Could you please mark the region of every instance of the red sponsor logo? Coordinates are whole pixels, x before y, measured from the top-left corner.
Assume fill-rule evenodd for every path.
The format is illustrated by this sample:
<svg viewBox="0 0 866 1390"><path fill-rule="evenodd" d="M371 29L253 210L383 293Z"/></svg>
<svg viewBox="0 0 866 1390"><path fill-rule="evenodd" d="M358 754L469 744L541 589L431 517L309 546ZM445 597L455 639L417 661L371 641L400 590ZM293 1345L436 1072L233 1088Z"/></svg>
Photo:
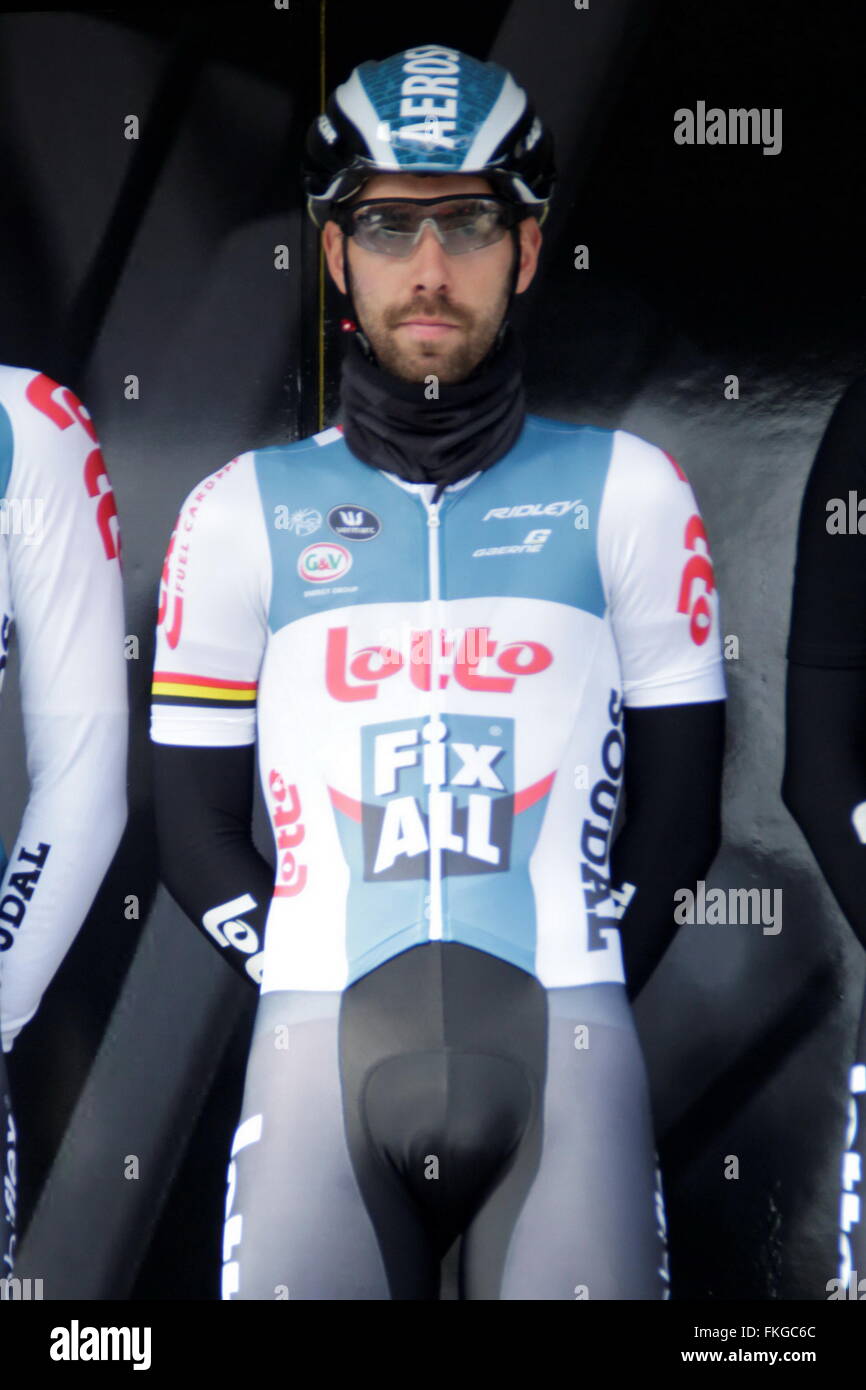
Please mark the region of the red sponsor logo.
<svg viewBox="0 0 866 1390"><path fill-rule="evenodd" d="M274 897L294 897L304 890L307 880L307 866L298 862L294 852L304 840L306 831L300 819L302 808L296 785L285 783L281 773L272 769L269 775L268 786L275 805L272 811L272 820L276 841L278 857Z"/></svg>
<svg viewBox="0 0 866 1390"><path fill-rule="evenodd" d="M28 402L62 431L77 423L96 447L88 455L84 463L83 475L88 496L98 499L96 511L96 522L107 559L119 558L121 546L116 504L92 420L82 403L68 388L62 388L43 372L30 381L25 393Z"/></svg>
<svg viewBox="0 0 866 1390"><path fill-rule="evenodd" d="M344 546L328 542L317 542L305 548L301 553L298 560L298 573L306 582L323 583L343 577L352 566L352 556Z"/></svg>
<svg viewBox="0 0 866 1390"><path fill-rule="evenodd" d="M686 548L695 552L686 562L682 572L677 612L690 615L690 635L695 645L702 645L709 636L712 619L708 596L715 591L714 573L709 551L708 539L702 520L698 514L693 514L686 523L684 542ZM697 584L704 584L706 592L695 594L694 590ZM698 540L705 546L705 553L696 550Z"/></svg>
<svg viewBox="0 0 866 1390"><path fill-rule="evenodd" d="M183 579L185 572L186 554L181 565L179 556L176 563L175 584L171 585L170 580L172 561L180 518L171 534L160 579L159 600L157 626L165 625L165 637L169 647L175 649L179 641L183 616ZM172 610L169 617L169 605Z"/></svg>
<svg viewBox="0 0 866 1390"><path fill-rule="evenodd" d="M190 545L188 534L193 531L200 508L216 485L237 463L239 459L234 459L205 481L201 488L192 496L178 517L170 538L161 575L157 626L165 626L165 638L169 647L175 649L179 643L183 618L185 586L190 555ZM182 538L178 544L179 532Z"/></svg>
<svg viewBox="0 0 866 1390"><path fill-rule="evenodd" d="M414 630L409 634L408 653L387 645L362 647L349 654L348 627L339 627L328 630L326 657L326 685L330 696L341 701L367 700L377 696L381 682L407 668L411 684L423 691L431 691L433 631ZM527 640L501 643L491 638L489 627L466 629L456 635L439 629L438 638L441 657L451 658L451 671L439 672L439 687L444 690L452 678L465 689L484 692L509 693L520 676L537 674L552 665L553 654L543 643ZM480 670L482 663L487 663L487 670ZM494 665L500 674L490 670Z"/></svg>
<svg viewBox="0 0 866 1390"><path fill-rule="evenodd" d="M685 473L675 458L667 451L663 449L661 451L671 464L673 467L679 479L683 481L688 481Z"/></svg>

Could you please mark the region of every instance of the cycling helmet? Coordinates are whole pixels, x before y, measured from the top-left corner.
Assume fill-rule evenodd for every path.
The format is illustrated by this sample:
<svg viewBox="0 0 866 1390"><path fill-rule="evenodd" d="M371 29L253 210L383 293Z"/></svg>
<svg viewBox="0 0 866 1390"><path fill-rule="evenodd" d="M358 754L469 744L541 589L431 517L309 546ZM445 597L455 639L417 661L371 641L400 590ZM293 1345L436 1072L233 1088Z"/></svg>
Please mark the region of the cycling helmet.
<svg viewBox="0 0 866 1390"><path fill-rule="evenodd" d="M493 62L484 62L445 45L427 44L411 48L379 61L364 61L330 94L325 111L314 120L307 133L303 171L308 214L320 230L332 214L332 205L350 201L368 179L378 173L477 174L487 179L493 191L543 223L555 184L553 137L538 118L527 96L506 69ZM510 232L516 248L507 308L511 306L518 274L520 230L514 225ZM352 304L346 244L343 240L343 265L347 296ZM507 310L491 354L502 341L508 314ZM376 360L363 333L358 334L366 353Z"/></svg>
<svg viewBox="0 0 866 1390"><path fill-rule="evenodd" d="M365 61L330 95L325 112L313 122L307 134L304 180L309 215L321 230L333 203L348 201L374 173L476 173L488 179L495 193L512 200L543 221L555 182L552 134L544 128L524 92L506 69L493 62L482 62L455 49L433 44L414 47L380 61Z"/></svg>

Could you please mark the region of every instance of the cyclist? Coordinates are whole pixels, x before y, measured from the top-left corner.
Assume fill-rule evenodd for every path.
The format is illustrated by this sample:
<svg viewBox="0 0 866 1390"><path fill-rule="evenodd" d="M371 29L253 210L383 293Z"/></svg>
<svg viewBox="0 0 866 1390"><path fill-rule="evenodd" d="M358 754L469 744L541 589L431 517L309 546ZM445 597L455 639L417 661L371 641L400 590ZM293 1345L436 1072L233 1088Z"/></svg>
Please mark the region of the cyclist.
<svg viewBox="0 0 866 1390"><path fill-rule="evenodd" d="M341 424L291 445L246 453L211 475L185 501L169 548L161 591L152 722L163 873L171 893L261 992L240 1123L232 1146L224 1243L224 1298L437 1299L441 1257L461 1235L461 1296L473 1299L663 1298L666 1261L645 1070L624 984L619 918L632 992L645 981L672 936L673 891L705 870L717 848L724 699L716 592L706 533L684 472L664 451L628 433L567 424L526 414L521 353L507 318L512 299L532 282L554 178L552 140L509 72L445 46L428 44L358 67L308 132L306 187L330 273L353 313L341 385ZM249 833L254 742L275 839L276 873L256 851ZM623 781L629 816L609 858L615 813Z"/></svg>
<svg viewBox="0 0 866 1390"><path fill-rule="evenodd" d="M0 685L4 677L14 624L19 652L20 690L30 789L17 838L7 858L0 844L0 1017L3 1053L10 1053L20 1030L33 1018L43 994L85 918L119 842L126 819L127 694L123 642L124 627L116 507L90 415L74 394L42 373L0 365ZM11 1274L16 1246L17 1138L5 1068L0 1058L0 1078L4 1201L0 1222L3 1278Z"/></svg>

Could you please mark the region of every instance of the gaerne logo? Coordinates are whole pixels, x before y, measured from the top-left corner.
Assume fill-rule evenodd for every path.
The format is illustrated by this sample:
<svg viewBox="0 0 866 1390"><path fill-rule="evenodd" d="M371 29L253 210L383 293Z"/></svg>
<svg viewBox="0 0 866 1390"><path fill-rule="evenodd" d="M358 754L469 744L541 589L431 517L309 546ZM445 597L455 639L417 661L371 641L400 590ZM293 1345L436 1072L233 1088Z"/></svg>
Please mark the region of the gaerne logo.
<svg viewBox="0 0 866 1390"><path fill-rule="evenodd" d="M439 687L445 690L451 678L464 689L488 693L511 693L518 677L539 674L551 665L554 655L545 644L525 639L506 643L491 639L489 628L471 628L452 633L439 629ZM341 701L372 700L378 695L380 683L405 669L412 684L421 691L431 691L433 631L412 631L402 650L392 646L369 646L360 648L349 654L347 626L328 630L326 658L326 685L330 696Z"/></svg>
<svg viewBox="0 0 866 1390"><path fill-rule="evenodd" d="M315 583L323 583L341 578L351 568L352 558L347 549L339 544L326 542L317 542L305 548L301 553L298 560L298 573L302 579Z"/></svg>
<svg viewBox="0 0 866 1390"><path fill-rule="evenodd" d="M583 505L581 498L574 501L565 500L546 503L529 503L506 507L493 508L487 511L483 520L494 519L506 519L539 516L563 516Z"/></svg>
<svg viewBox="0 0 866 1390"><path fill-rule="evenodd" d="M539 553L552 532L550 528L533 528L523 537L523 542L519 544L476 548L472 552L473 558L495 555L528 554Z"/></svg>
<svg viewBox="0 0 866 1390"><path fill-rule="evenodd" d="M341 504L328 511L328 523L332 530L343 539L350 541L367 541L378 535L381 529L380 519L374 512L355 504Z"/></svg>

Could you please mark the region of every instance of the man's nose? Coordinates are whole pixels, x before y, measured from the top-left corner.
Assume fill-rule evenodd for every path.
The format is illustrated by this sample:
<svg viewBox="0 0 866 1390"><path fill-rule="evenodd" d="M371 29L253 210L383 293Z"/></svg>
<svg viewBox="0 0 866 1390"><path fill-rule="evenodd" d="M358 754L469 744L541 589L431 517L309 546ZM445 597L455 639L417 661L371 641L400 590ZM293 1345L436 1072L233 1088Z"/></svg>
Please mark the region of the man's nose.
<svg viewBox="0 0 866 1390"><path fill-rule="evenodd" d="M430 290L441 287L450 283L452 274L449 257L442 244L431 219L426 219L422 225L421 234L410 259L411 270L414 277L415 287Z"/></svg>

